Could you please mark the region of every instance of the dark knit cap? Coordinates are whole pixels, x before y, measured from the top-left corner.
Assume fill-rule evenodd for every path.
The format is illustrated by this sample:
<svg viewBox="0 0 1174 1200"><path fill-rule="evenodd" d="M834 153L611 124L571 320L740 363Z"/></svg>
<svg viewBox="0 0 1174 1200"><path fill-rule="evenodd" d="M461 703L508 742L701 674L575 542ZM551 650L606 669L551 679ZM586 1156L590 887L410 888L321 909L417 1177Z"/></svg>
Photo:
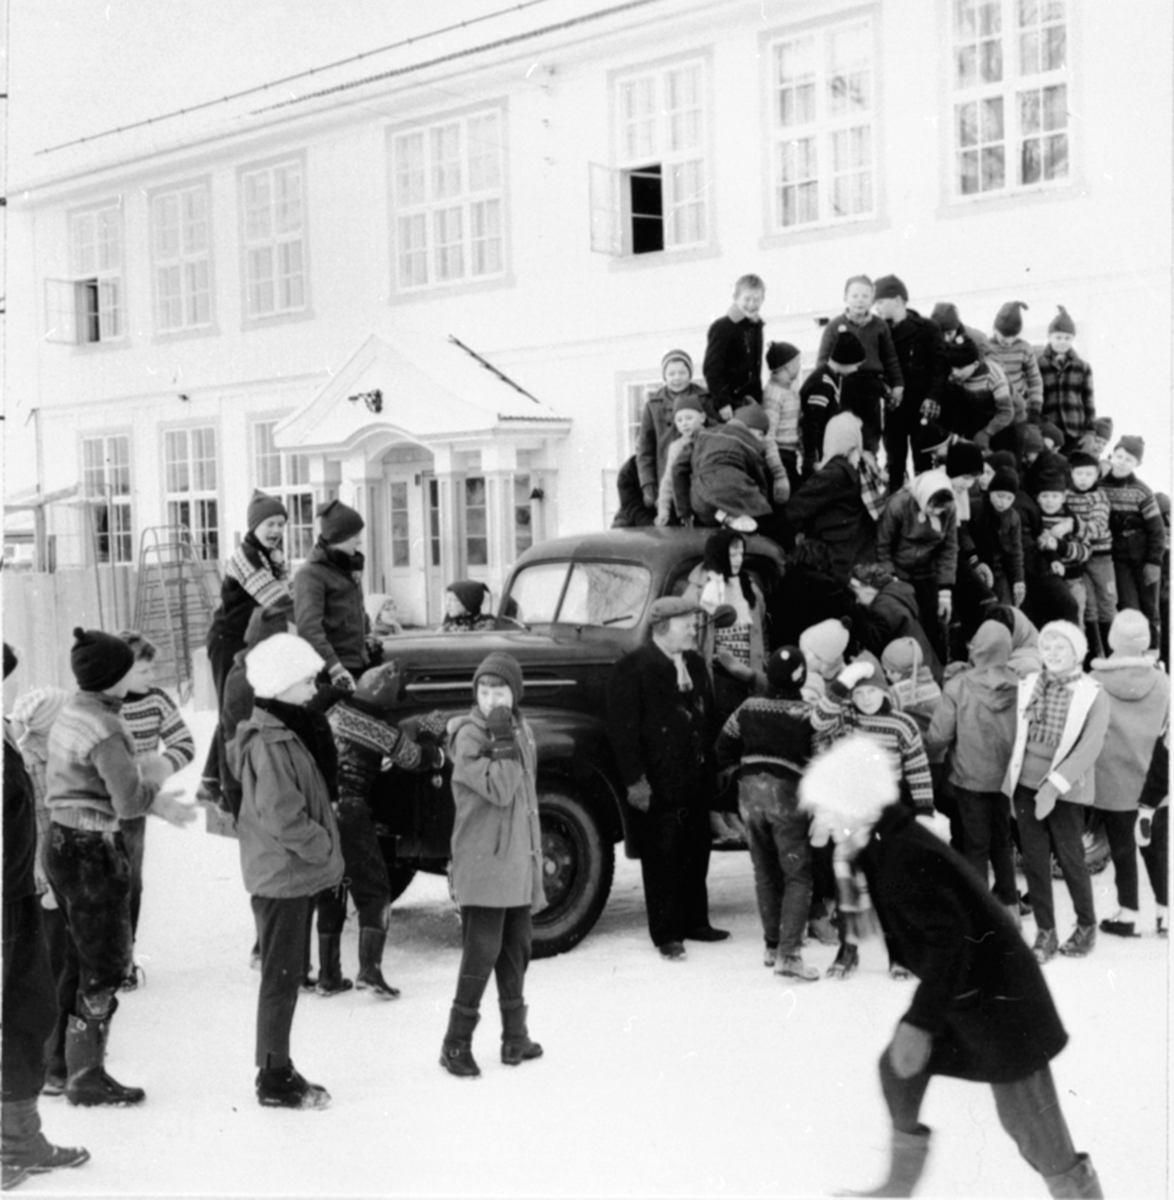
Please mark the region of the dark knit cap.
<svg viewBox="0 0 1174 1200"><path fill-rule="evenodd" d="M358 681L352 697L371 709L382 712L391 710L395 705L401 692L402 680L397 662L390 660L363 673Z"/></svg>
<svg viewBox="0 0 1174 1200"><path fill-rule="evenodd" d="M947 358L951 367L957 368L966 366L979 360L981 356L977 346L973 340L960 329L944 336Z"/></svg>
<svg viewBox="0 0 1174 1200"><path fill-rule="evenodd" d="M906 286L898 276L889 274L877 279L874 286L874 299L878 300L890 298L899 298L906 302L910 299Z"/></svg>
<svg viewBox="0 0 1174 1200"><path fill-rule="evenodd" d="M1107 416L1096 419L1093 424L1093 432L1099 437L1107 441L1111 439L1113 431L1113 419Z"/></svg>
<svg viewBox="0 0 1174 1200"><path fill-rule="evenodd" d="M995 473L989 485L988 493L999 492L1018 493L1020 486L1020 479L1017 471L1011 467L1000 467Z"/></svg>
<svg viewBox="0 0 1174 1200"><path fill-rule="evenodd" d="M931 318L945 333L961 327L961 319L956 305L951 302L938 302L931 313Z"/></svg>
<svg viewBox="0 0 1174 1200"><path fill-rule="evenodd" d="M1013 452L1005 450L991 452L987 457L986 462L993 472L1005 468L1018 469L1018 460Z"/></svg>
<svg viewBox="0 0 1174 1200"><path fill-rule="evenodd" d="M688 370L691 378L695 369L691 357L686 351L679 349L672 349L663 356L661 365L662 379L669 364L674 361L681 362Z"/></svg>
<svg viewBox="0 0 1174 1200"><path fill-rule="evenodd" d="M777 648L770 656L766 666L766 675L768 686L776 693L793 695L798 693L807 676L806 656L798 647L789 645Z"/></svg>
<svg viewBox="0 0 1174 1200"><path fill-rule="evenodd" d="M1049 334L1055 332L1062 332L1075 335L1076 327L1071 317L1062 305L1057 305L1058 313L1052 320L1048 327Z"/></svg>
<svg viewBox="0 0 1174 1200"><path fill-rule="evenodd" d="M8 678L18 664L18 659L16 654L12 647L5 641L3 644L3 675L4 679Z"/></svg>
<svg viewBox="0 0 1174 1200"><path fill-rule="evenodd" d="M1067 455L1069 466L1073 469L1080 467L1088 467L1099 468L1099 461L1096 456L1083 450L1076 450Z"/></svg>
<svg viewBox="0 0 1174 1200"><path fill-rule="evenodd" d="M282 597L272 604L256 607L251 614L246 628L244 640L245 648L249 650L276 633L288 632L294 618L293 602L291 597Z"/></svg>
<svg viewBox="0 0 1174 1200"><path fill-rule="evenodd" d="M71 667L80 690L90 692L101 692L117 684L131 669L135 664L134 651L122 639L98 630L86 630L78 627L73 630L75 641L70 655Z"/></svg>
<svg viewBox="0 0 1174 1200"><path fill-rule="evenodd" d="M1141 462L1144 454L1145 442L1143 437L1132 435L1124 435L1118 439L1115 449L1122 449Z"/></svg>
<svg viewBox="0 0 1174 1200"><path fill-rule="evenodd" d="M473 679L473 691L475 700L479 680L486 675L496 676L508 684L512 692L515 708L521 703L523 696L523 676L521 666L512 655L501 651L488 654L476 670Z"/></svg>
<svg viewBox="0 0 1174 1200"><path fill-rule="evenodd" d="M983 459L981 449L972 442L958 441L949 447L945 462L945 471L950 478L957 478L964 475L977 477L983 474Z"/></svg>
<svg viewBox="0 0 1174 1200"><path fill-rule="evenodd" d="M1031 482L1031 489L1035 497L1044 492L1067 492L1069 480L1067 471L1058 465L1049 463L1045 469L1032 477Z"/></svg>
<svg viewBox="0 0 1174 1200"><path fill-rule="evenodd" d="M321 536L328 545L333 545L351 538L363 530L365 523L360 513L336 499L318 507L317 513L320 523Z"/></svg>
<svg viewBox="0 0 1174 1200"><path fill-rule="evenodd" d="M677 394L673 402L673 416L684 410L694 410L705 414L705 409L700 394L694 391L687 390Z"/></svg>
<svg viewBox="0 0 1174 1200"><path fill-rule="evenodd" d="M866 360L867 353L863 344L855 333L845 325L841 325L831 349L828 360L843 366L858 364Z"/></svg>
<svg viewBox="0 0 1174 1200"><path fill-rule="evenodd" d="M913 431L911 439L914 451L925 452L939 448L949 443L952 435L944 426L937 422L930 421L916 427Z"/></svg>
<svg viewBox="0 0 1174 1200"><path fill-rule="evenodd" d="M489 591L486 585L480 581L466 579L454 581L447 586L446 591L452 592L470 615L480 615L482 605Z"/></svg>
<svg viewBox="0 0 1174 1200"><path fill-rule="evenodd" d="M1057 425L1051 422L1042 422L1039 427L1041 436L1046 440L1051 440L1053 449L1058 451L1062 449L1065 439L1063 432Z"/></svg>
<svg viewBox="0 0 1174 1200"><path fill-rule="evenodd" d="M750 403L739 407L734 412L734 419L738 420L751 429L756 429L765 434L769 432L770 425L768 416L762 406L756 403Z"/></svg>
<svg viewBox="0 0 1174 1200"><path fill-rule="evenodd" d="M995 331L1006 337L1015 337L1022 331L1022 310L1029 308L1024 302L1012 301L1002 305L998 311L994 320L993 327Z"/></svg>
<svg viewBox="0 0 1174 1200"><path fill-rule="evenodd" d="M276 516L288 517L288 511L280 499L256 489L247 508L247 527L250 532L266 519Z"/></svg>
<svg viewBox="0 0 1174 1200"><path fill-rule="evenodd" d="M799 356L800 350L791 343L771 341L766 352L766 363L769 371L773 371L787 364Z"/></svg>

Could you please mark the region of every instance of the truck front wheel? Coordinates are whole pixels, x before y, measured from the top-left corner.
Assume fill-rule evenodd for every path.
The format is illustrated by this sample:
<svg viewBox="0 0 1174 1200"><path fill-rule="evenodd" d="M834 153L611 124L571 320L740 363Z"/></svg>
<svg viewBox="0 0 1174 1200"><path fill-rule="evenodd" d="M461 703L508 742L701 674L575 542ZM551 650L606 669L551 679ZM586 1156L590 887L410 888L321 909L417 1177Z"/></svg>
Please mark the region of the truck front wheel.
<svg viewBox="0 0 1174 1200"><path fill-rule="evenodd" d="M570 785L562 781L551 783L539 779L539 803L543 856L543 880L548 906L534 916L533 956L538 958L556 955L574 947L594 926L607 900L614 875L614 846L589 803Z"/></svg>

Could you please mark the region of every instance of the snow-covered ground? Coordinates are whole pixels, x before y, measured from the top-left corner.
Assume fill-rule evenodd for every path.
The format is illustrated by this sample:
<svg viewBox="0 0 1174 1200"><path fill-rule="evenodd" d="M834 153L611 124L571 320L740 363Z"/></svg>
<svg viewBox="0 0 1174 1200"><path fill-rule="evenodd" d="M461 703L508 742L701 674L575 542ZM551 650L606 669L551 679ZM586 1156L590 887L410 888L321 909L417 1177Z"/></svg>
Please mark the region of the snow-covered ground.
<svg viewBox="0 0 1174 1200"><path fill-rule="evenodd" d="M334 1105L323 1113L262 1110L253 1098L253 1033L258 976L247 964L254 931L234 841L204 833L202 822L185 831L151 821L138 955L147 972L147 986L124 996L112 1029L108 1066L120 1081L146 1088L147 1102L131 1110L72 1109L62 1098L41 1101L46 1131L58 1143L87 1145L93 1161L78 1170L29 1179L20 1193L109 1196L820 1196L880 1180L888 1133L875 1064L914 987L888 978L882 944L866 944L860 972L845 982L784 983L763 967L748 855L715 853L710 872L711 916L734 937L718 945L690 945L686 963L668 964L653 952L645 929L638 864L620 860L610 903L592 935L569 955L533 963L528 980L531 1033L546 1046L544 1059L509 1069L497 1057L499 1029L492 984L474 1049L484 1073L478 1081L454 1080L436 1062L459 959L459 927L443 879L419 876L395 907L385 973L404 993L395 1003L358 993L300 999L294 1026L294 1059L305 1076L330 1088ZM1092 1155L1110 1198L1165 1197L1169 1189L1169 943L1155 938L1153 901L1143 874L1143 938L1128 942L1102 937L1090 959L1053 961L1045 970L1072 1041L1052 1066L1076 1145ZM1039 1197L1046 1192L998 1123L989 1088L936 1078L922 1112L936 1137L920 1196ZM1094 880L1099 914L1115 907L1111 868ZM1072 907L1061 883L1056 891L1062 935L1072 926ZM344 941L344 966L353 976L357 935L352 917ZM834 949L811 944L806 957L824 968ZM194 714L201 761L209 718ZM194 791L194 765L179 780Z"/></svg>

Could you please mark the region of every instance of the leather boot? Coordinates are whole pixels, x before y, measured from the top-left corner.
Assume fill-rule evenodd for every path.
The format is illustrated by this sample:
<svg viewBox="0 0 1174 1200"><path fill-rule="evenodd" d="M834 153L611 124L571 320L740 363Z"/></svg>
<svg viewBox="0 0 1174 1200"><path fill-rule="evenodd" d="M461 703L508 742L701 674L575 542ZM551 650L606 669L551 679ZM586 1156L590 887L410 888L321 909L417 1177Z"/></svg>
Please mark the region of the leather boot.
<svg viewBox="0 0 1174 1200"><path fill-rule="evenodd" d="M360 927L359 954L360 970L355 982L356 990L370 990L379 998L386 1000L394 999L400 996L400 990L392 986L384 979L381 969L382 959L386 941L386 932L380 927Z"/></svg>
<svg viewBox="0 0 1174 1200"><path fill-rule="evenodd" d="M862 1197L910 1197L924 1170L929 1148L930 1130L921 1125L917 1134L894 1129L891 1146L891 1160L888 1178L876 1188L868 1191L845 1191L842 1195Z"/></svg>
<svg viewBox="0 0 1174 1200"><path fill-rule="evenodd" d="M90 1159L89 1151L80 1147L58 1147L49 1143L42 1133L36 1097L2 1102L2 1143L3 1187L5 1191L17 1185L30 1175L46 1173L56 1169L79 1166Z"/></svg>
<svg viewBox="0 0 1174 1200"><path fill-rule="evenodd" d="M529 1038L527 1026L528 1009L522 1000L501 1002L502 1031L501 1061L507 1065L518 1065L523 1062L538 1058L544 1053L542 1046Z"/></svg>
<svg viewBox="0 0 1174 1200"><path fill-rule="evenodd" d="M320 934L318 938L319 946L319 973L315 991L320 996L333 996L354 988L353 982L342 975L340 958L341 936L337 934Z"/></svg>
<svg viewBox="0 0 1174 1200"><path fill-rule="evenodd" d="M280 1067L266 1067L259 1070L255 1082L255 1088L259 1104L266 1107L281 1107L297 1109L324 1109L330 1105L331 1094L322 1086L308 1082L296 1069L292 1061Z"/></svg>
<svg viewBox="0 0 1174 1200"><path fill-rule="evenodd" d="M480 1019L478 1010L455 1004L450 1009L450 1020L442 1046L440 1058L440 1065L457 1077L473 1078L480 1075L480 1070L472 1055L471 1044L473 1033Z"/></svg>
<svg viewBox="0 0 1174 1200"><path fill-rule="evenodd" d="M1086 663L1090 665L1092 659L1105 657L1106 653L1105 645L1102 641L1100 623L1093 620L1085 620L1084 629L1089 649ZM1087 664L1084 669L1090 669Z"/></svg>
<svg viewBox="0 0 1174 1200"><path fill-rule="evenodd" d="M91 1106L103 1105L123 1106L140 1103L146 1098L143 1089L121 1085L106 1072L104 1067L106 1043L109 1027L109 1020L84 1019L71 1014L67 1023L65 1052L67 1071L65 1096L72 1105Z"/></svg>
<svg viewBox="0 0 1174 1200"><path fill-rule="evenodd" d="M1102 1200L1104 1195L1095 1169L1088 1155L1080 1153L1075 1164L1065 1173L1045 1177L1045 1182L1052 1197L1072 1198L1079 1200Z"/></svg>

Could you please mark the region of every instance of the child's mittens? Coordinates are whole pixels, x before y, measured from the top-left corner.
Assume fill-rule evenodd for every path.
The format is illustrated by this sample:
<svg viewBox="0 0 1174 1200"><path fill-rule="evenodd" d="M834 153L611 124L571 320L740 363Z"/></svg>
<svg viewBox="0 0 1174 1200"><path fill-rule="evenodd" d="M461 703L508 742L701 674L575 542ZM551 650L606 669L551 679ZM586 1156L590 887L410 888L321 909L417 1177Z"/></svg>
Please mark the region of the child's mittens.
<svg viewBox="0 0 1174 1200"><path fill-rule="evenodd" d="M1134 829L1136 843L1140 847L1150 846L1152 839L1152 829L1154 810L1142 807L1138 812L1137 820Z"/></svg>
<svg viewBox="0 0 1174 1200"><path fill-rule="evenodd" d="M520 760L520 751L518 745L511 710L504 706L498 706L491 710L486 719L489 742L490 758L494 761L512 760L516 761Z"/></svg>
<svg viewBox="0 0 1174 1200"><path fill-rule="evenodd" d="M643 775L640 779L628 786L626 796L628 803L641 812L648 812L651 802L651 785Z"/></svg>
<svg viewBox="0 0 1174 1200"><path fill-rule="evenodd" d="M446 756L442 747L437 743L430 741L420 741L419 747L422 762L425 770L434 772L442 770L446 761Z"/></svg>

